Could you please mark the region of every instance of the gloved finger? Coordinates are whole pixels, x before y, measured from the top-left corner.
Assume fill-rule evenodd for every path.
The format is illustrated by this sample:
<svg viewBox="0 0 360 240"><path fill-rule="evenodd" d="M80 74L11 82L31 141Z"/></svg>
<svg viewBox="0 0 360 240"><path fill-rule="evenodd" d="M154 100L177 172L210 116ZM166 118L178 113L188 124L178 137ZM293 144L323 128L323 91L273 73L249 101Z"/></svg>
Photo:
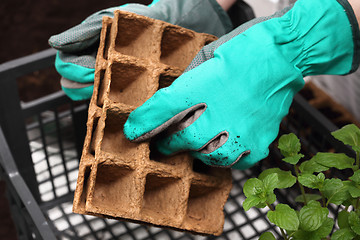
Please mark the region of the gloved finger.
<svg viewBox="0 0 360 240"><path fill-rule="evenodd" d="M175 123L167 129L163 135L167 134L167 136L162 138L158 140L156 144L159 151L164 154L167 155L187 150L210 152L215 150L225 143L228 137L228 133L224 129L214 128L211 119L211 111L208 111L205 104L198 104L204 106L196 111L189 113L184 119L179 122Z"/></svg>
<svg viewBox="0 0 360 240"><path fill-rule="evenodd" d="M235 162L232 166L232 168L237 169L247 169L253 166L258 162L263 159L267 157L269 153L269 149L267 147L266 149L260 150L256 150L254 149L253 151L249 150L249 152L247 152L239 158L239 160Z"/></svg>
<svg viewBox="0 0 360 240"><path fill-rule="evenodd" d="M95 65L96 59L96 52L90 53L92 54L78 55L68 54L58 50L55 61L55 67L61 76L72 81L81 83L85 83L94 82Z"/></svg>
<svg viewBox="0 0 360 240"><path fill-rule="evenodd" d="M94 89L93 83L79 83L63 78L62 77L60 82L63 90L66 94L68 96L73 100L75 101L86 100L90 99L93 93L93 89Z"/></svg>
<svg viewBox="0 0 360 240"><path fill-rule="evenodd" d="M138 142L146 140L165 130L170 126L175 124L183 120L189 112L195 111L199 106L188 101L189 97L183 96L183 92L186 92L186 89L176 89L174 92L174 83L169 87L158 90L154 95L141 106L136 109L130 114L128 119L124 126L124 133L127 138L132 141Z"/></svg>
<svg viewBox="0 0 360 240"><path fill-rule="evenodd" d="M230 168L234 166L240 167L247 163L244 162L244 156L253 154L254 155L249 147L242 143L241 136L235 134L229 133L227 141L217 149L211 152L202 150L196 151L191 152L191 155L203 161L205 164L213 166Z"/></svg>

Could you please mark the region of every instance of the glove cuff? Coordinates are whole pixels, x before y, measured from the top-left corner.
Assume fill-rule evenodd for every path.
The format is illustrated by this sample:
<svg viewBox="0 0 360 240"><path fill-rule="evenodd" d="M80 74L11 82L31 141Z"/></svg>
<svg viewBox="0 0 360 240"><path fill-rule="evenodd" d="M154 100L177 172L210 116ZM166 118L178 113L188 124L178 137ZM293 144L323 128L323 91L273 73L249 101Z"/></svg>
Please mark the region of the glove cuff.
<svg viewBox="0 0 360 240"><path fill-rule="evenodd" d="M322 1L304 0L300 0L295 3L294 7L277 22L272 24L282 26L275 28L279 31L274 34L274 39L276 44L284 55L300 70L304 76L325 74L330 75L341 75L348 74L356 70L359 65L358 55L360 47L359 40L359 27L354 13L349 3L345 0L326 0Z"/></svg>
<svg viewBox="0 0 360 240"><path fill-rule="evenodd" d="M351 73L355 72L358 68L360 64L360 35L359 24L357 21L357 19L352 7L351 6L347 0L337 0L339 4L343 7L346 13L350 23L352 32L354 48L353 61L351 69L349 73Z"/></svg>

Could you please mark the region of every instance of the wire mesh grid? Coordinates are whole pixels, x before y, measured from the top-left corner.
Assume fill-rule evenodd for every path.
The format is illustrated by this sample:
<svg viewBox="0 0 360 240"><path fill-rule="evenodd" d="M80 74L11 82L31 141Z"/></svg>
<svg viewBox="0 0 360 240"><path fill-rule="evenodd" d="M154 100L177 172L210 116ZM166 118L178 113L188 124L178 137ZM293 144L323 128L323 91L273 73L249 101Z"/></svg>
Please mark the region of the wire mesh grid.
<svg viewBox="0 0 360 240"><path fill-rule="evenodd" d="M71 110L59 111L59 109L54 109L51 111L48 110L44 112L38 113L30 119L28 119L27 130L32 158L42 201L47 202L75 191L77 176L77 171L79 163L79 157L75 148L73 127L71 120Z"/></svg>

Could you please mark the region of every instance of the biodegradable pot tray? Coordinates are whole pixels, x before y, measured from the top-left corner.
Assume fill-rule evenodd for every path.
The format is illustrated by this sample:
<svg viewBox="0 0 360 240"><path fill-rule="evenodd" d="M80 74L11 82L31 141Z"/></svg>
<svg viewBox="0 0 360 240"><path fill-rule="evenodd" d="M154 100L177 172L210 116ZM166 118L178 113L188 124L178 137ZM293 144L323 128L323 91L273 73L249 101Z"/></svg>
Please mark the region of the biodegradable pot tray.
<svg viewBox="0 0 360 240"><path fill-rule="evenodd" d="M87 132L82 155L73 205L73 212L155 225L202 234L220 235L223 231L224 217L223 208L231 189L231 173L229 169L214 168L203 165L199 160L194 160L186 153L168 157L161 156L150 150L150 143L131 143L123 136L123 126L130 112L150 98L160 88L169 86L183 71L200 49L206 44L217 39L211 35L199 33L160 21L126 12L116 11L113 19L108 17L104 18L96 64L94 90L88 113Z"/></svg>

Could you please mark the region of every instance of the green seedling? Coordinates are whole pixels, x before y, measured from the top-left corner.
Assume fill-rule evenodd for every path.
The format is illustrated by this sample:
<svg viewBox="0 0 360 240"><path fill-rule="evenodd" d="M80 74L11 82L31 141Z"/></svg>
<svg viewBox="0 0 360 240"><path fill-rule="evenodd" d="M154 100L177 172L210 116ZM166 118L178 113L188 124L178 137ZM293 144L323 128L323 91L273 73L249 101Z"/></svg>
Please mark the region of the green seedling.
<svg viewBox="0 0 360 240"><path fill-rule="evenodd" d="M318 153L310 159L304 161L304 155L300 153L302 145L296 135L292 133L281 136L278 142L278 147L283 157L283 161L292 166L293 171L284 171L278 168L265 169L257 178L248 179L244 185L243 191L246 197L243 207L246 211L253 207L262 208L268 207L267 218L280 229L283 239L288 240L314 240L331 239L335 240L360 239L360 171L359 167L360 141L360 130L355 124L350 124L332 133L336 139L351 147L356 153L355 159L342 153ZM300 204L295 210L286 204L276 203L275 189L283 189L293 187L296 183L299 187L301 194L294 200ZM336 178L327 178L325 172L334 168L340 170L350 169L352 176L344 180ZM271 240L275 239L274 235L268 231L260 236L259 240ZM330 217L328 208L330 204L339 211L334 218Z"/></svg>

